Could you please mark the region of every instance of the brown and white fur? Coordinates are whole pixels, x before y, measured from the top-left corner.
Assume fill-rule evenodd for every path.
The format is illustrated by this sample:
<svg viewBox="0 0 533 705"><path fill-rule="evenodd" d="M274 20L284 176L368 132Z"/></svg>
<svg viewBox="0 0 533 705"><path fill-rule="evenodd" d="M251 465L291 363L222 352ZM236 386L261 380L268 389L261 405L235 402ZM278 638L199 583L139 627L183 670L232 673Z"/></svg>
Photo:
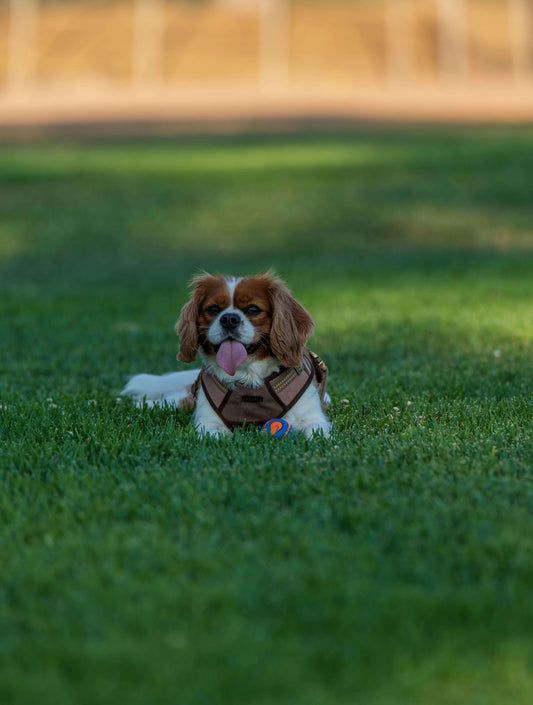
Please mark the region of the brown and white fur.
<svg viewBox="0 0 533 705"><path fill-rule="evenodd" d="M203 368L216 377L231 389L239 386L256 389L262 386L265 378L284 367L298 367L302 365L302 358L306 343L313 331L313 322L309 314L291 295L284 282L271 274L241 278L204 275L194 278L191 300L183 307L176 327L180 340L178 360L188 363L194 362L199 352ZM139 404L181 406L200 371L196 370L172 373L160 376L142 374L131 378L122 393L135 399ZM302 431L308 438L318 433L329 437L330 424L322 409L317 389L312 384L284 417L296 431ZM192 421L200 435L222 436L232 434L211 407L204 393L200 389ZM226 340L237 341L251 351L237 368L226 371L217 363L217 350Z"/></svg>

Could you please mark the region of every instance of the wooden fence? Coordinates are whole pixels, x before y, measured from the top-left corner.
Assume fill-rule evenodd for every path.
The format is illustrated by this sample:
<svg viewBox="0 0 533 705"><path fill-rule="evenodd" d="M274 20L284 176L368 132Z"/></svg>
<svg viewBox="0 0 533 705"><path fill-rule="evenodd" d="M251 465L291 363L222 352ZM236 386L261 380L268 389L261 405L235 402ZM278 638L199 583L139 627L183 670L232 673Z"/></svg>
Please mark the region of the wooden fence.
<svg viewBox="0 0 533 705"><path fill-rule="evenodd" d="M463 91L454 98L458 107L464 106L488 86L505 87L495 102L493 92L471 115L499 117L493 109L507 102L517 120L533 120L533 0L0 0L0 123L16 122L20 115L27 121L40 109L57 121L77 104L80 118L106 119L103 107L115 105L122 118L136 109L137 114L154 117L174 100L174 113L195 115L191 101L208 94L221 104L231 91L261 104L263 115L274 102L268 96L277 96L288 105L297 96L312 96L312 102L300 102L301 112L328 113L324 107L337 95L336 111L346 108L338 96L358 97L358 111L365 91L379 90L400 96L389 112L395 116L405 95L414 103L423 90L433 91L434 118L447 111L449 87Z"/></svg>
<svg viewBox="0 0 533 705"><path fill-rule="evenodd" d="M512 80L530 80L533 69L533 3L529 0L309 0L235 0L231 1L171 0L10 0L0 5L0 88L19 91L31 85L83 81L125 85L154 84L213 84L227 82L246 84L343 84L402 82L484 81L495 77Z"/></svg>

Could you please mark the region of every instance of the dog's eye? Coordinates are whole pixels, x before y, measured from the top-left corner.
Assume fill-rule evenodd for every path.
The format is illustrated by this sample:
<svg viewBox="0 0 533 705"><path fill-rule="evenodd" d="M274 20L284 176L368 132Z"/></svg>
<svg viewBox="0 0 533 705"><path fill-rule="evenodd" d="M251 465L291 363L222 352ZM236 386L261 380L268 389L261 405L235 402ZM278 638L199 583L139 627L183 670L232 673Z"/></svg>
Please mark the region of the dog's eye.
<svg viewBox="0 0 533 705"><path fill-rule="evenodd" d="M213 316L217 315L220 311L221 310L218 306L214 305L207 307L206 311L209 315Z"/></svg>
<svg viewBox="0 0 533 705"><path fill-rule="evenodd" d="M256 315L260 313L260 309L258 306L254 305L250 305L245 308L244 312L248 315Z"/></svg>

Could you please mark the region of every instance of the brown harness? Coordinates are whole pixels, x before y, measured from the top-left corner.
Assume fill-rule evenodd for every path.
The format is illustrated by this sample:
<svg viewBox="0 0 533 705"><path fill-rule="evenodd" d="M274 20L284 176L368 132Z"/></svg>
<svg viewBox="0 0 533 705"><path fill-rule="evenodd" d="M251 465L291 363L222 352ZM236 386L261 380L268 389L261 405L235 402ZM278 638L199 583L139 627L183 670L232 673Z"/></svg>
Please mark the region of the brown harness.
<svg viewBox="0 0 533 705"><path fill-rule="evenodd" d="M263 385L257 389L242 387L231 389L215 377L203 369L191 389L192 401L196 401L200 387L202 388L210 405L227 427L231 430L239 426L247 425L262 426L270 419L283 417L299 400L313 382L318 389L321 403L324 407L327 379L327 368L323 361L313 352L305 350L302 367L298 368L283 368L266 378Z"/></svg>

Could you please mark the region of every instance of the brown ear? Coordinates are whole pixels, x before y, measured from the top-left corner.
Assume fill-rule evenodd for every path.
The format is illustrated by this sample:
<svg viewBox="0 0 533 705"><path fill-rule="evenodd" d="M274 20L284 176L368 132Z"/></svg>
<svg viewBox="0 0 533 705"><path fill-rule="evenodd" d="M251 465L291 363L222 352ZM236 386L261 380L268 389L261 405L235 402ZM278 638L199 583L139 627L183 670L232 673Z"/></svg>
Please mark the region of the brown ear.
<svg viewBox="0 0 533 705"><path fill-rule="evenodd" d="M273 279L271 287L272 305L272 322L270 334L270 344L273 353L285 367L300 367L303 363L303 354L306 342L313 333L314 325L309 313L294 299L282 281L278 279Z"/></svg>
<svg viewBox="0 0 533 705"><path fill-rule="evenodd" d="M193 362L196 358L199 344L198 337L198 325L197 321L201 303L208 281L213 278L208 275L202 275L193 279L191 284L194 287L190 301L184 305L181 311L180 317L176 325L176 330L180 340L179 352L177 358L180 361L188 363Z"/></svg>

